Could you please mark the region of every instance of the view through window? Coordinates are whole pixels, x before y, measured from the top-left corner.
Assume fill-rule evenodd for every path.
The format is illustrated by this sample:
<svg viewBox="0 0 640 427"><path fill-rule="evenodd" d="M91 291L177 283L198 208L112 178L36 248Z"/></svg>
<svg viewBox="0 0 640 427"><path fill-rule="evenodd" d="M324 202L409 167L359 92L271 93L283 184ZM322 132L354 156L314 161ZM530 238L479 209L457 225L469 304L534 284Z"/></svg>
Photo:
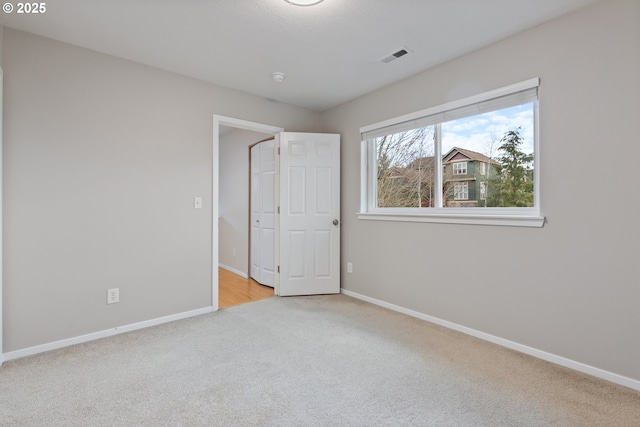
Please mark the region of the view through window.
<svg viewBox="0 0 640 427"><path fill-rule="evenodd" d="M451 208L474 207L534 207L534 102L524 104L380 136L375 139L376 172L376 207L387 208L415 208L436 207ZM437 181L441 184L441 198L436 201ZM436 145L439 145L440 158L436 159ZM441 178L436 177L436 173L441 173Z"/></svg>

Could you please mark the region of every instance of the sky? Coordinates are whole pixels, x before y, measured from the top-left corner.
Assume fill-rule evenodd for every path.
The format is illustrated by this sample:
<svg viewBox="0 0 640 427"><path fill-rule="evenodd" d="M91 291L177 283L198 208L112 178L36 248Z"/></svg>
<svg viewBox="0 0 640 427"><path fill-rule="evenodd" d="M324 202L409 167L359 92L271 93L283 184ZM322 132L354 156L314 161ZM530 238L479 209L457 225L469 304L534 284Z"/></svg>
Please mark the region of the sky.
<svg viewBox="0 0 640 427"><path fill-rule="evenodd" d="M521 147L524 152L528 154L533 153L534 137L533 102L522 105L447 122L442 124L442 154L447 153L453 146L478 152L488 156L491 142L495 141L493 152L495 158L497 149L501 145L500 140L507 131L521 128L519 132L524 141Z"/></svg>

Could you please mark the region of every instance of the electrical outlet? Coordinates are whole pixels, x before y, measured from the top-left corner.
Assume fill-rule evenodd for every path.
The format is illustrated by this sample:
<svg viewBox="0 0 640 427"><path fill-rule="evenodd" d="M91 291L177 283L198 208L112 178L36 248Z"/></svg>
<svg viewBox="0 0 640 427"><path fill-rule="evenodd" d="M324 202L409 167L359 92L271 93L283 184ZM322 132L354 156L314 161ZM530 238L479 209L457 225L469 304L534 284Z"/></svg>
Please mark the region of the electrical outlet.
<svg viewBox="0 0 640 427"><path fill-rule="evenodd" d="M347 272L349 273L353 273L353 266L351 262L348 262L347 265Z"/></svg>
<svg viewBox="0 0 640 427"><path fill-rule="evenodd" d="M119 288L113 288L107 290L107 304L111 304L120 302L119 301Z"/></svg>

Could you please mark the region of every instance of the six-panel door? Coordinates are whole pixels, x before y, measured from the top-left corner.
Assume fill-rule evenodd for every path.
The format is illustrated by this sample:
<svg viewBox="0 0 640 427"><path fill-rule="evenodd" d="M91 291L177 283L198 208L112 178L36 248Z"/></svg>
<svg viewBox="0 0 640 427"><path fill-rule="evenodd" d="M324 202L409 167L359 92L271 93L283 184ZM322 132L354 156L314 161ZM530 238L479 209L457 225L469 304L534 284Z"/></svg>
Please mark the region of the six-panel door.
<svg viewBox="0 0 640 427"><path fill-rule="evenodd" d="M340 293L340 135L329 134L283 133L279 135L280 158L279 163L279 191L280 207L277 254L280 270L276 280L276 293L281 296L290 295L330 294Z"/></svg>

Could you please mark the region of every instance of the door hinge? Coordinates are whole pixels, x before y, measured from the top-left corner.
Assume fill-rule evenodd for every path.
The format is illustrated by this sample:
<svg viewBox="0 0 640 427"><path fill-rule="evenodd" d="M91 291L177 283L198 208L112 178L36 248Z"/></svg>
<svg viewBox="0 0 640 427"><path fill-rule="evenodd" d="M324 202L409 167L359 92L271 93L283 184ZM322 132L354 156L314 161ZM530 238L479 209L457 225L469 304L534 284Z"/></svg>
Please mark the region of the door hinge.
<svg viewBox="0 0 640 427"><path fill-rule="evenodd" d="M277 269L277 273L280 273L280 267L278 264Z"/></svg>
<svg viewBox="0 0 640 427"><path fill-rule="evenodd" d="M278 155L280 155L280 147L278 147L277 152Z"/></svg>
<svg viewBox="0 0 640 427"><path fill-rule="evenodd" d="M277 209L277 214L280 214L280 206L278 206Z"/></svg>

